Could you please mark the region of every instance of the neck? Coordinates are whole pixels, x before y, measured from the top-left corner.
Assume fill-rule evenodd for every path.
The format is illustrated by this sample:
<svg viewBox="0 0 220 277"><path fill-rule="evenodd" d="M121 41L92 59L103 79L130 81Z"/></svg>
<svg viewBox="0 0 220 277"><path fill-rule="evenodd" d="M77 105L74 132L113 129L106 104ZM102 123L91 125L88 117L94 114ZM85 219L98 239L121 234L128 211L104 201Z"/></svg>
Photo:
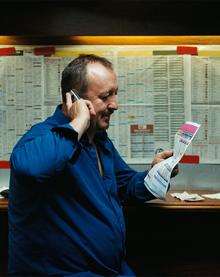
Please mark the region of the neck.
<svg viewBox="0 0 220 277"><path fill-rule="evenodd" d="M88 138L90 143L93 143L94 138L96 131L95 133L95 129L94 131L90 126L89 128L86 133L87 133Z"/></svg>
<svg viewBox="0 0 220 277"><path fill-rule="evenodd" d="M61 107L62 111L66 117L68 117L67 114L66 106L63 102L62 105L62 109Z"/></svg>

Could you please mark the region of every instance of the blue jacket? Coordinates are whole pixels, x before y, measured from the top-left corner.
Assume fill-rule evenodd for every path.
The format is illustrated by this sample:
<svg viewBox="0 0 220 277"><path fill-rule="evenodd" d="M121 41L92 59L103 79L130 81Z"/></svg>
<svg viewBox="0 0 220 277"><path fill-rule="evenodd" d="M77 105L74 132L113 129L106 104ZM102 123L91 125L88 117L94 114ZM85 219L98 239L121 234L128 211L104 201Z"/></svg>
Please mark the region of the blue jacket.
<svg viewBox="0 0 220 277"><path fill-rule="evenodd" d="M129 270L124 261L125 255L125 225L121 206L121 202L131 199L143 202L154 197L144 186L144 178L148 172L138 173L127 166L120 156L105 132L101 132L95 136L95 141L100 153L100 157L104 172L102 177L99 172L95 149L88 141L87 137L83 136L80 141L76 140L78 135L69 124L69 120L63 114L59 105L54 114L43 122L36 125L24 135L15 147L11 156L11 170L9 204L9 273L42 275L71 276L76 273L81 276L92 276L96 274L107 276L115 276L119 274L129 275Z"/></svg>

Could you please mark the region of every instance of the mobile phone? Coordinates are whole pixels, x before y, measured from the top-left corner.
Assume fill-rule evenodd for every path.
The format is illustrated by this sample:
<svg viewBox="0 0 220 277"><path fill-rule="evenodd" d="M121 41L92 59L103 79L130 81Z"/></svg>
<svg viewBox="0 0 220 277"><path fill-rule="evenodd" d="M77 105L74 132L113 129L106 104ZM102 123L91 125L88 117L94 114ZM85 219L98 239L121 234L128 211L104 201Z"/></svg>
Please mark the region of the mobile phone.
<svg viewBox="0 0 220 277"><path fill-rule="evenodd" d="M70 90L71 97L73 102L79 100L80 98L80 97L77 90L73 89Z"/></svg>

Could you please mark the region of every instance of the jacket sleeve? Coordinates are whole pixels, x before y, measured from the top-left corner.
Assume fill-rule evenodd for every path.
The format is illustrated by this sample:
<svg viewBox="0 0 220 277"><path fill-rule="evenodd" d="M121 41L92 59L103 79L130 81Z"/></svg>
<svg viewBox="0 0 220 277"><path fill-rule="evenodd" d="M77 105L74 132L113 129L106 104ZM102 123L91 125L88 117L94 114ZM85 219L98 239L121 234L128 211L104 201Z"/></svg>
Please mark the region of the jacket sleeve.
<svg viewBox="0 0 220 277"><path fill-rule="evenodd" d="M138 172L130 168L121 157L118 152L113 145L114 164L114 168L116 176L116 180L118 185L118 192L120 197L122 201L127 202L144 202L155 198L155 196L150 193L147 189L144 184L144 179L148 172L149 171L139 172Z"/></svg>
<svg viewBox="0 0 220 277"><path fill-rule="evenodd" d="M30 177L34 178L38 182L43 182L47 179L59 173L64 167L67 161L71 160L79 151L80 145L77 140L78 134L74 130L69 124L66 124L51 130L47 130L46 132L41 132L36 135L36 131L29 131L14 148L10 159L11 169L14 174L26 177Z"/></svg>

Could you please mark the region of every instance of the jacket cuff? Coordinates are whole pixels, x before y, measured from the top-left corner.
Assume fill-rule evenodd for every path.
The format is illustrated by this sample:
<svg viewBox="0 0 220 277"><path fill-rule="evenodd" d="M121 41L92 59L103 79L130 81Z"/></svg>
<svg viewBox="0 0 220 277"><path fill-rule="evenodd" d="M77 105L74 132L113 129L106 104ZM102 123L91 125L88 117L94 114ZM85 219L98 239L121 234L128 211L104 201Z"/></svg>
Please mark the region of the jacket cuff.
<svg viewBox="0 0 220 277"><path fill-rule="evenodd" d="M52 132L55 132L65 136L66 137L72 140L73 139L79 140L78 139L78 132L76 132L74 128L68 123L52 128Z"/></svg>
<svg viewBox="0 0 220 277"><path fill-rule="evenodd" d="M155 198L155 197L146 187L144 183L144 179L148 173L148 171L143 171L145 172L138 172L136 176L134 177L138 178L136 180L135 193L140 201L143 202L148 201Z"/></svg>

